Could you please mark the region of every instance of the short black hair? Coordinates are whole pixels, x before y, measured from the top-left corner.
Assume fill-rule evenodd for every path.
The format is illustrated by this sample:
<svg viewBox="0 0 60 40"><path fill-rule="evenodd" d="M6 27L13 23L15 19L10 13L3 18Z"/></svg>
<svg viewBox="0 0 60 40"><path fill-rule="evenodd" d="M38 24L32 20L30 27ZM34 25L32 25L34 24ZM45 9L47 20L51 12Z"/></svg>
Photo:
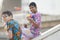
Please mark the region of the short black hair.
<svg viewBox="0 0 60 40"><path fill-rule="evenodd" d="M1 13L3 14L2 15L14 16L13 15L11 11L5 11Z"/></svg>
<svg viewBox="0 0 60 40"><path fill-rule="evenodd" d="M29 5L29 7L32 6L37 7L35 2L31 2Z"/></svg>

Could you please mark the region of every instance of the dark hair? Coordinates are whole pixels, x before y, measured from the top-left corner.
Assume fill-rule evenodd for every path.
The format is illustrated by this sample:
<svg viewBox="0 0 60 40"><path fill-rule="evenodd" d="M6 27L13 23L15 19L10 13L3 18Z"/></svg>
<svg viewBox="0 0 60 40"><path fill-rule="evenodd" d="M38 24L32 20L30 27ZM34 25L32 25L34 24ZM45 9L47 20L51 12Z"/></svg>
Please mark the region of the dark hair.
<svg viewBox="0 0 60 40"><path fill-rule="evenodd" d="M11 11L5 11L1 14L4 15L13 16L13 15Z"/></svg>
<svg viewBox="0 0 60 40"><path fill-rule="evenodd" d="M31 2L29 5L29 7L32 6L36 7L36 3L35 2Z"/></svg>
<svg viewBox="0 0 60 40"><path fill-rule="evenodd" d="M27 24L24 24L24 27L27 28Z"/></svg>

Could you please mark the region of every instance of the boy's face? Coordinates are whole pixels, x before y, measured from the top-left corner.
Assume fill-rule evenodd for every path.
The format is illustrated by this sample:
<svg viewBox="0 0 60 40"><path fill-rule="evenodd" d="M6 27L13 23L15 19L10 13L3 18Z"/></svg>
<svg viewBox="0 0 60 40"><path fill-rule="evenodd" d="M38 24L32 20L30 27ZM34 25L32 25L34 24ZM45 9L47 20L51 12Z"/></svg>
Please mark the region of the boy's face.
<svg viewBox="0 0 60 40"><path fill-rule="evenodd" d="M2 19L6 22L8 22L10 20L10 16L9 16L5 14L3 16L2 14Z"/></svg>
<svg viewBox="0 0 60 40"><path fill-rule="evenodd" d="M34 13L37 11L37 8L33 6L31 6L29 7L31 12Z"/></svg>

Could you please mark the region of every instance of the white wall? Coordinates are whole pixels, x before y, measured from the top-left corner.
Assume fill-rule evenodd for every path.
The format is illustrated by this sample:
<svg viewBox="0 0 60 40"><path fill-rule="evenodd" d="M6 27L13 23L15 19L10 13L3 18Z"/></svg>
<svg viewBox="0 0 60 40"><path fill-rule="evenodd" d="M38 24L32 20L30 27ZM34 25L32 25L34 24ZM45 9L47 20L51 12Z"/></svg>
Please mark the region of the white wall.
<svg viewBox="0 0 60 40"><path fill-rule="evenodd" d="M0 11L1 11L3 0L0 0Z"/></svg>
<svg viewBox="0 0 60 40"><path fill-rule="evenodd" d="M60 0L29 0L29 2L36 2L38 9L41 13L53 15L60 15Z"/></svg>
<svg viewBox="0 0 60 40"><path fill-rule="evenodd" d="M22 11L28 11L29 9L27 8L29 8L28 4L29 6L29 0L25 1L27 0L21 0L22 4L21 2L22 6Z"/></svg>

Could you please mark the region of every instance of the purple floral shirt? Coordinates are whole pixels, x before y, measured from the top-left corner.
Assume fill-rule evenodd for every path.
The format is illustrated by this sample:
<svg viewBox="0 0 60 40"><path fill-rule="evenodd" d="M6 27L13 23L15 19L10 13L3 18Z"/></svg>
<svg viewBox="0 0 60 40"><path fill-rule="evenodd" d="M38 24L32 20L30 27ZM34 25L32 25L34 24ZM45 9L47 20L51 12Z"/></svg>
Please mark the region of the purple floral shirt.
<svg viewBox="0 0 60 40"><path fill-rule="evenodd" d="M30 28L32 35L33 33L33 38L34 38L40 35L40 26L37 28L36 29L32 23L31 24L31 28ZM38 12L35 14L32 13L31 15L35 17L32 17L35 19L33 19L39 26L41 23L41 16L39 12Z"/></svg>

